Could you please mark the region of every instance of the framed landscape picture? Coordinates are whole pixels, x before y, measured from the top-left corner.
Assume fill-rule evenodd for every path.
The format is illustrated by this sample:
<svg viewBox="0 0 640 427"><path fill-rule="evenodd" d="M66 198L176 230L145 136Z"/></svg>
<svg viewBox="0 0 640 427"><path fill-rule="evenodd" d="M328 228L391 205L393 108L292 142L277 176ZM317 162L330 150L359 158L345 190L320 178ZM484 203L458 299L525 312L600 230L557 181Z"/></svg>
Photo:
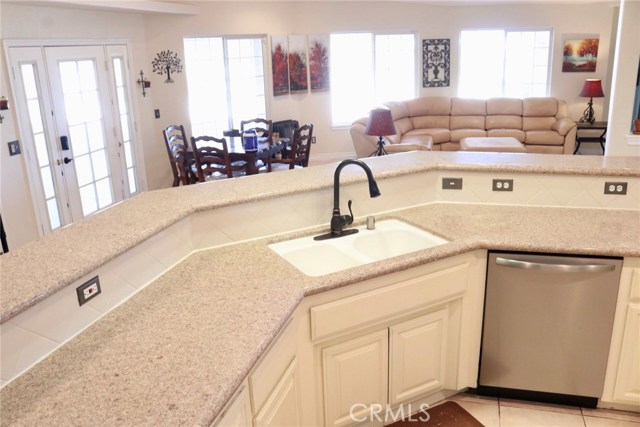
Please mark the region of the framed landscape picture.
<svg viewBox="0 0 640 427"><path fill-rule="evenodd" d="M289 93L290 88L289 83L289 69L288 46L288 41L287 36L271 36L271 43L272 68L273 88L273 92L274 96L284 95Z"/></svg>
<svg viewBox="0 0 640 427"><path fill-rule="evenodd" d="M288 58L289 64L289 72L290 92L295 93L308 92L308 78L307 55L307 36L303 35L290 35L288 39L289 54Z"/></svg>
<svg viewBox="0 0 640 427"><path fill-rule="evenodd" d="M329 90L329 38L328 34L313 34L309 36L309 57L310 79L311 91L314 92L325 91Z"/></svg>
<svg viewBox="0 0 640 427"><path fill-rule="evenodd" d="M597 37L591 37L589 38L569 38L565 39L563 47L563 53L562 72L595 72L596 68L599 40Z"/></svg>

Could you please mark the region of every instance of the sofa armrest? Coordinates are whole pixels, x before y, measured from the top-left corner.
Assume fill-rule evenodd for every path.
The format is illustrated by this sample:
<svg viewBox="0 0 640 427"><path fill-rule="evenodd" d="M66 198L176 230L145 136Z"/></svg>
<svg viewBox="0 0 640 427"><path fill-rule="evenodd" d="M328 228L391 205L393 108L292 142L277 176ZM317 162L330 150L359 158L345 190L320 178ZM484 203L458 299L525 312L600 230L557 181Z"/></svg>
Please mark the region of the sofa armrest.
<svg viewBox="0 0 640 427"><path fill-rule="evenodd" d="M573 128L577 127L577 124L571 120L567 118L563 118L558 120L552 125L552 129L558 133L563 136L567 135Z"/></svg>

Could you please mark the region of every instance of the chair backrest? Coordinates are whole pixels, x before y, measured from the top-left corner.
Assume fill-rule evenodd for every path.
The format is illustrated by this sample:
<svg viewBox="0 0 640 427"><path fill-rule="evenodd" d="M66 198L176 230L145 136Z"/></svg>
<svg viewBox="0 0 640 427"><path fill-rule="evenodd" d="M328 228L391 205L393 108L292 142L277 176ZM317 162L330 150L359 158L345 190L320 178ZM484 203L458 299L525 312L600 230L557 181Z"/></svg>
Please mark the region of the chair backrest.
<svg viewBox="0 0 640 427"><path fill-rule="evenodd" d="M179 186L180 182L184 185L188 185L190 182L188 170L189 170L190 166L187 161L188 142L183 125L170 125L161 132L163 136L173 175L173 186Z"/></svg>
<svg viewBox="0 0 640 427"><path fill-rule="evenodd" d="M212 175L216 173L220 173L230 178L232 177L231 167L226 139L222 138L217 138L209 136L191 137L191 142L194 155L198 178L200 182L206 181L206 175Z"/></svg>
<svg viewBox="0 0 640 427"><path fill-rule="evenodd" d="M246 120L241 121L241 133L246 129L257 129L259 128L264 130L264 134L261 136L267 138L267 142L271 145L273 144L273 136L272 138L273 130L273 124L272 120L270 120L259 118L254 119Z"/></svg>
<svg viewBox="0 0 640 427"><path fill-rule="evenodd" d="M293 160L289 168L293 168L296 163L304 167L307 167L309 162L311 143L312 145L313 124L305 124L294 131L293 139L291 143L291 152L290 156Z"/></svg>

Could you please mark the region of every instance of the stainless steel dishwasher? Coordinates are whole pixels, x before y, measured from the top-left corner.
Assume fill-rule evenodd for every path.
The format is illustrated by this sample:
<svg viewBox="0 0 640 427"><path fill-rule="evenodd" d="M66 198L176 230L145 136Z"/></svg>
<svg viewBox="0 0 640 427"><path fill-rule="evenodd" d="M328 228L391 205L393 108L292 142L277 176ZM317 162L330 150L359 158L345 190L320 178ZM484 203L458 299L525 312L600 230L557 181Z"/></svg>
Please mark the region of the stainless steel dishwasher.
<svg viewBox="0 0 640 427"><path fill-rule="evenodd" d="M619 284L622 262L619 258L582 257L498 252L489 252L486 295L478 389L479 394L590 407L594 407L602 394Z"/></svg>

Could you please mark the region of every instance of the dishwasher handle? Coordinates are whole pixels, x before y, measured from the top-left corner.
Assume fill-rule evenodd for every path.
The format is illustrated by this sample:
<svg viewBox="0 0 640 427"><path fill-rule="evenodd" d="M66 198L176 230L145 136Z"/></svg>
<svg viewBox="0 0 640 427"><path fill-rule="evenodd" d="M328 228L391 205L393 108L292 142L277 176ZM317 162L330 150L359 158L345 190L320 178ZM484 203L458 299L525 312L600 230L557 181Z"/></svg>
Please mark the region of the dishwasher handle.
<svg viewBox="0 0 640 427"><path fill-rule="evenodd" d="M534 262L508 258L496 257L496 264L508 267L524 269L536 270L553 272L576 273L582 273L586 272L591 273L612 271L616 268L614 264L560 264L554 263Z"/></svg>

